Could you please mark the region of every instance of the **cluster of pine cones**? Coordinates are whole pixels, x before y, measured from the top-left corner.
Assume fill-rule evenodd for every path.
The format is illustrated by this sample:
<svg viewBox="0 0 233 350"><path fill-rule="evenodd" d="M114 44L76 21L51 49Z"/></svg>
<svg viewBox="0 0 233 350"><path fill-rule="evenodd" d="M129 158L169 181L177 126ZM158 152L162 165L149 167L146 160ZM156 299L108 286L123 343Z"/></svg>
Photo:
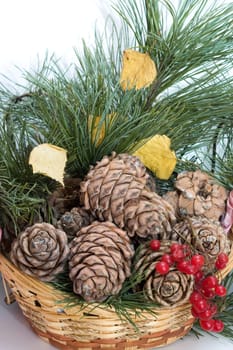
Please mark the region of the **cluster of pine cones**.
<svg viewBox="0 0 233 350"><path fill-rule="evenodd" d="M106 156L94 166L90 170L82 182L73 180L72 190L63 189L63 196L57 190L50 202L57 211L58 220L54 225L44 222L36 223L22 231L12 244L10 258L17 267L26 273L43 281L51 281L68 266L70 279L73 283L73 291L87 302L102 302L110 296L118 294L127 278L134 272L144 273L145 278L135 290L144 291L145 297L166 306L183 303L188 300L193 288L193 276L184 275L174 267L165 275L159 275L154 268L155 264L169 248L173 242L188 243L198 252L208 256L208 264L213 263L220 252L229 254L231 244L220 223L220 218L225 212L225 206L228 193L223 187L218 185L206 174L200 171L180 173L175 181L175 190L167 193L162 197L156 193L155 182L142 163L137 157L126 154L117 155L114 153L110 156ZM149 242L153 239L160 239L161 245L159 252L152 251Z"/></svg>

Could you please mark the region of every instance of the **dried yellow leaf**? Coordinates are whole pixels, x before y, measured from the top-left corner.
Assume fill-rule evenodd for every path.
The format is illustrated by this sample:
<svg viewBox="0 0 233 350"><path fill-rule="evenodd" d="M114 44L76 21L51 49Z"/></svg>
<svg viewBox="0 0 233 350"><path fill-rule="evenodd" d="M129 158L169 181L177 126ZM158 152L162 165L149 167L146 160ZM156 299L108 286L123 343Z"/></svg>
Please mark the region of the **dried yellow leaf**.
<svg viewBox="0 0 233 350"><path fill-rule="evenodd" d="M135 88L136 89L140 89L148 86L155 80L157 76L157 72L156 67L154 61L150 57L148 53L141 53L130 49L123 51L123 59L121 75L120 79L120 83L123 90L131 89Z"/></svg>
<svg viewBox="0 0 233 350"><path fill-rule="evenodd" d="M166 180L170 177L176 165L177 159L174 151L170 149L171 142L170 138L165 135L156 135L148 141L133 154L139 157L146 167L152 171L158 178Z"/></svg>
<svg viewBox="0 0 233 350"><path fill-rule="evenodd" d="M44 143L34 147L30 154L29 159L29 164L32 165L33 173L40 173L49 177L59 182L64 185L63 179L65 166L67 159L67 151L64 149L51 144Z"/></svg>
<svg viewBox="0 0 233 350"><path fill-rule="evenodd" d="M111 124L113 120L115 114L113 113L106 116L106 120L102 122L101 126L99 126L99 124L101 120L102 117L101 116L97 116L93 117L91 114L88 118L88 129L91 134L93 144L95 142L98 147L102 142L105 137L106 131L106 125L107 123Z"/></svg>

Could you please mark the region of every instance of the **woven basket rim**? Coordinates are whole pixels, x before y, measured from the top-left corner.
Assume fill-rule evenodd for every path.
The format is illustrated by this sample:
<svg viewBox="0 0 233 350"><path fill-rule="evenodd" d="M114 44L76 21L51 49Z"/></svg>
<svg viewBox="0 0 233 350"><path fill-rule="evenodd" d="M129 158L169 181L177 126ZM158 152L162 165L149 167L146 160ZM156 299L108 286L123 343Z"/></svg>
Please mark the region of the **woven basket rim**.
<svg viewBox="0 0 233 350"><path fill-rule="evenodd" d="M42 288L47 295L52 296L57 300L61 297L63 299L70 296L69 292L62 291L56 288L50 283L43 282L36 278L28 275L22 271L17 268L4 254L0 252L0 271L4 276L7 272L11 271L17 279L23 279L26 283L25 285L34 287L32 289L40 289ZM229 256L229 262L225 268L216 272L216 276L220 282L222 280L233 270L233 243L231 249ZM177 306L160 306L152 308L154 310L159 311L160 309L165 310L178 309L182 309L183 305L189 304L189 302L184 303ZM82 304L88 309L90 307L91 309L95 308L95 310L99 308L103 310L103 307L100 307L101 303L91 303L91 304L83 302ZM104 309L108 309L111 313L114 310L109 306L105 305Z"/></svg>
<svg viewBox="0 0 233 350"><path fill-rule="evenodd" d="M98 350L102 349L107 350L133 350L150 349L167 345L174 342L187 334L190 330L194 322L194 318L191 313L191 305L188 301L178 306L153 308L154 315L147 311L143 311L138 315L132 314L133 320L139 329L139 333L136 332L134 327L127 321L119 318L114 309L108 306L102 307L98 304L88 304L84 307L78 304L69 308L63 301L65 296L71 295L59 290L49 284L27 275L21 271L10 262L7 257L0 254L0 270L3 276L8 283L24 315L37 335L59 349L68 350L77 350L81 349L90 350ZM233 269L233 246L232 246L227 267L216 274L218 279L221 280Z"/></svg>

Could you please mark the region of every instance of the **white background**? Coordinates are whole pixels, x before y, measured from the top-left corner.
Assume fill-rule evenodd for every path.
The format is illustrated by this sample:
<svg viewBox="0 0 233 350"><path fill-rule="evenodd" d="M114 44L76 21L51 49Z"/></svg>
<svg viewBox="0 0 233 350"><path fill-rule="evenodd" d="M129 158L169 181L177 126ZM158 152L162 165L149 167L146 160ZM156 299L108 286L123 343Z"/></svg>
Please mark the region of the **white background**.
<svg viewBox="0 0 233 350"><path fill-rule="evenodd" d="M68 65L75 60L74 48L78 49L81 48L83 37L89 46L94 43L94 33L95 25L101 32L104 27L106 16L110 14L116 16L115 12L111 9L111 0L0 0L0 82L6 84L6 76L15 83L21 83L22 79L21 69L31 70L36 69L38 62L43 61L47 52L51 54L55 53L57 58L61 58L64 65ZM43 341L32 332L22 315L16 304L9 306L4 305L2 287L0 281L0 350L52 350L54 348ZM199 340L191 336L187 336L182 340L163 348L167 350L204 350L207 346L213 350L229 350L233 348L233 342L231 344L223 339L219 340L207 335ZM218 1L220 4L224 1Z"/></svg>

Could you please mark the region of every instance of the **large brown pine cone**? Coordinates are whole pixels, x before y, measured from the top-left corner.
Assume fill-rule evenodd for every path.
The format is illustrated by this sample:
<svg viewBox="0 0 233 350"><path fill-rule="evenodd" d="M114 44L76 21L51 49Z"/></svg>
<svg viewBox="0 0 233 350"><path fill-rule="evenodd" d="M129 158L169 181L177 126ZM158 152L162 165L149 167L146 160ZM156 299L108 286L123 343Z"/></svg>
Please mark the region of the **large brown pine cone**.
<svg viewBox="0 0 233 350"><path fill-rule="evenodd" d="M92 215L86 210L82 208L78 207L74 207L69 211L65 212L57 223L57 227L61 229L66 232L67 235L69 240L73 239L78 231L83 227L88 226L92 221L93 223L94 219Z"/></svg>
<svg viewBox="0 0 233 350"><path fill-rule="evenodd" d="M214 221L204 217L192 217L188 218L184 218L184 220L178 223L173 227L172 233L169 238L180 243L190 243L195 250L206 256L208 265L214 265L216 259L219 253L223 252L229 255L231 247L231 243L223 229L221 225L218 221Z"/></svg>
<svg viewBox="0 0 233 350"><path fill-rule="evenodd" d="M110 222L99 222L95 221L90 225L81 229L71 243L71 251L69 265L70 272L69 276L73 283L73 289L75 293L83 297L86 302L100 302L105 300L108 296L118 294L126 278L130 276L131 259L132 259L134 252L126 232L120 229Z"/></svg>
<svg viewBox="0 0 233 350"><path fill-rule="evenodd" d="M170 245L175 242L163 240L158 251L153 251L150 247L150 243L148 242L142 246L137 257L137 261L134 267L134 272L140 276L144 276L144 279L142 283L138 288L136 287L137 290L142 290L147 298L164 306L177 306L188 301L194 286L194 277L191 275L184 274L176 269L176 267L171 267L169 271L166 275L162 275L156 272L155 268L156 262L158 262L164 254L170 253Z"/></svg>
<svg viewBox="0 0 233 350"><path fill-rule="evenodd" d="M217 184L209 175L198 170L194 172L183 172L178 175L175 183L176 191L168 192L164 197L176 210L177 214L182 216L186 215L191 216L199 216L201 215L214 220L219 220L221 216L225 213L225 209L226 201L228 193L226 189L222 186Z"/></svg>
<svg viewBox="0 0 233 350"><path fill-rule="evenodd" d="M145 238L149 236L155 237L160 234L163 235L164 230L171 231L171 226L175 221L175 215L171 205L164 200L154 192L150 192L147 185L148 175L145 168L137 157L124 154L116 156L115 154L111 157L106 157L87 173L86 179L81 185L81 190L83 202L86 209L91 211L92 214L101 221L110 221L115 223L118 227L123 228L128 231L131 237L136 235Z"/></svg>
<svg viewBox="0 0 233 350"><path fill-rule="evenodd" d="M176 223L176 219L174 211L170 204L161 197L155 193L147 191L142 191L140 199L130 200L125 204L124 213L124 224L130 237L136 236L140 238L144 238L148 239L152 238L163 239L167 237L171 233L173 225Z"/></svg>
<svg viewBox="0 0 233 350"><path fill-rule="evenodd" d="M32 226L27 228L19 234L12 244L10 256L11 261L22 271L29 275L36 277L43 281L52 281L58 273L62 272L68 257L69 250L66 233L56 228L52 225L47 223L37 223Z"/></svg>
<svg viewBox="0 0 233 350"><path fill-rule="evenodd" d="M137 157L123 154L117 156L114 152L110 158L106 156L94 167L90 169L85 179L81 184L81 199L82 203L86 209L90 210L93 216L102 221L114 221L120 228L124 227L123 216L125 203L129 200L139 198L142 191L145 189L147 181L149 177L144 166Z"/></svg>

